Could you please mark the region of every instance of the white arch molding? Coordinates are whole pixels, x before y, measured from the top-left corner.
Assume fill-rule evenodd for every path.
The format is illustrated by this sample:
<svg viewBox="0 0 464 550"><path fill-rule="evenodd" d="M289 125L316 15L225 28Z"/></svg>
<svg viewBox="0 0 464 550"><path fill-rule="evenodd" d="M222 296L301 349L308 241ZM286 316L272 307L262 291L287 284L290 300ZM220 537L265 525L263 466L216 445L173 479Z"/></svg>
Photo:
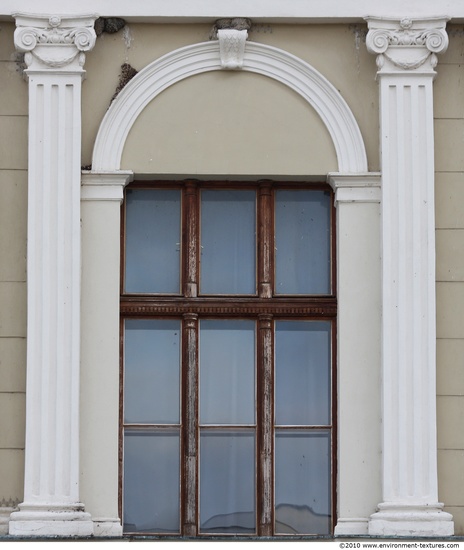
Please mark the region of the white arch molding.
<svg viewBox="0 0 464 550"><path fill-rule="evenodd" d="M110 172L119 170L125 142L132 126L147 104L168 87L190 76L216 70L222 70L218 41L210 41L181 48L167 54L147 66L134 77L119 94L108 110L101 124L94 147L92 163L92 172ZM296 56L277 48L253 42L246 42L242 71L257 73L276 80L293 89L315 109L330 133L337 154L339 173L367 173L367 159L364 143L358 126L353 114L344 99L331 83L310 65Z"/></svg>

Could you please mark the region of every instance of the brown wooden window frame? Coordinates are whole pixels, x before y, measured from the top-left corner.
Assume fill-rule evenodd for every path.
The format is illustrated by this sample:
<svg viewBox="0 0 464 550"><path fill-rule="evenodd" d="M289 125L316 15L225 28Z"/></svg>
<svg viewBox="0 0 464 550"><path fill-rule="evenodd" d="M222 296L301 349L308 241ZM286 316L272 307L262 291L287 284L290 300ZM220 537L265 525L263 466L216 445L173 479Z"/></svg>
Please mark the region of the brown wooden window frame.
<svg viewBox="0 0 464 550"><path fill-rule="evenodd" d="M119 487L119 514L123 519L123 445L124 429L138 426L124 423L124 319L152 319L175 318L181 320L182 334L181 360L182 364L181 381L182 390L181 427L180 531L178 537L209 537L217 535L199 532L199 487L198 354L199 319L252 319L256 321L257 346L256 493L256 532L243 538L282 536L274 533L274 499L273 495L274 447L273 397L274 383L274 321L279 320L323 320L331 322L331 425L309 426L302 429L328 429L331 433L331 533L336 522L336 484L337 458L336 341L336 319L337 313L336 274L335 212L332 189L326 183L269 181L251 182L186 180L182 181L134 181L126 189L178 188L182 190L181 225L181 293L177 295L137 294L125 292L125 206L121 210L121 267L120 312L121 325ZM204 189L255 189L257 194L257 232L257 293L253 296L217 295L199 295L200 257L200 191ZM331 293L324 295L274 295L274 207L273 194L275 189L310 189L327 191L331 196L330 228ZM131 532L131 536L165 536L161 534ZM216 536L238 536L225 533Z"/></svg>

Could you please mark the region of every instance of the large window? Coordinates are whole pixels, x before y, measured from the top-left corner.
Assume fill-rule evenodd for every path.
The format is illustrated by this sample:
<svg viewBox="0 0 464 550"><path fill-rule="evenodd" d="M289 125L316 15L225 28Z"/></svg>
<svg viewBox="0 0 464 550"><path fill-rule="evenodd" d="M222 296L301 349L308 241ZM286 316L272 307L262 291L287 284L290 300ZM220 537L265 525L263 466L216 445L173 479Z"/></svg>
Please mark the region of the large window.
<svg viewBox="0 0 464 550"><path fill-rule="evenodd" d="M123 215L123 266L121 296L122 357L121 394L121 511L125 533L194 536L224 534L263 536L331 533L334 520L334 363L336 306L334 272L333 195L325 185L261 182L251 183L183 182L138 182L127 187Z"/></svg>

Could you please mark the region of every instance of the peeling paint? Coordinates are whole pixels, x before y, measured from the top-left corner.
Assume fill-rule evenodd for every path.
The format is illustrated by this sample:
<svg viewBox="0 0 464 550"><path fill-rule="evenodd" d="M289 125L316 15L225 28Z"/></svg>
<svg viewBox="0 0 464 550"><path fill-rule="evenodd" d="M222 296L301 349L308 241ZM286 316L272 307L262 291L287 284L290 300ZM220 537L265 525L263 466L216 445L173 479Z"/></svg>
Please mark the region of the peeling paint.
<svg viewBox="0 0 464 550"><path fill-rule="evenodd" d="M221 29L250 30L252 23L250 19L237 17L238 18L219 19L215 22L211 30L209 37L210 40L215 40L218 38L217 31Z"/></svg>
<svg viewBox="0 0 464 550"><path fill-rule="evenodd" d="M257 33L272 34L273 32L273 28L271 25L267 24L253 24L250 30L250 33Z"/></svg>
<svg viewBox="0 0 464 550"><path fill-rule="evenodd" d="M120 92L127 84L138 72L137 70L132 67L129 63L125 63L121 65L121 72L119 76L119 82L111 101L115 99Z"/></svg>
<svg viewBox="0 0 464 550"><path fill-rule="evenodd" d="M122 36L125 43L126 49L126 51L130 49L132 44L133 38L130 27L127 24L123 29L123 31ZM126 54L127 56L127 51Z"/></svg>
<svg viewBox="0 0 464 550"><path fill-rule="evenodd" d="M11 56L11 60L15 63L16 67L16 72L17 72L22 76L25 78L25 74L24 71L26 70L27 66L25 62L25 53L15 51Z"/></svg>
<svg viewBox="0 0 464 550"><path fill-rule="evenodd" d="M355 40L355 45L356 67L357 73L359 76L361 68L360 53L361 44L365 44L368 31L367 27L365 25L353 24L349 26L349 30L354 34Z"/></svg>
<svg viewBox="0 0 464 550"><path fill-rule="evenodd" d="M0 502L0 508L17 508L17 507L21 501L20 499L14 499L10 497L11 498L7 499L3 498Z"/></svg>
<svg viewBox="0 0 464 550"><path fill-rule="evenodd" d="M97 35L98 36L104 33L114 34L125 27L126 23L124 19L120 18L107 18L99 17L95 22L94 28Z"/></svg>

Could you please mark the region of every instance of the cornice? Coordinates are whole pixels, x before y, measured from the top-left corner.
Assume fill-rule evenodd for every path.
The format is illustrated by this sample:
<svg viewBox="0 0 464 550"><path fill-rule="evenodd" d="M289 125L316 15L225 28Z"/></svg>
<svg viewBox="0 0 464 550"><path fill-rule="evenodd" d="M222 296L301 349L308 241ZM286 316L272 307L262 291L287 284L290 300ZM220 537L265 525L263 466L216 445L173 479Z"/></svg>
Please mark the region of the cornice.
<svg viewBox="0 0 464 550"><path fill-rule="evenodd" d="M16 29L14 35L14 42L17 50L25 53L25 62L28 68L25 72L66 69L81 72L85 61L85 52L90 50L94 47L96 39L94 25L97 15L72 16L48 15L34 15L18 13L12 15L16 21Z"/></svg>
<svg viewBox="0 0 464 550"><path fill-rule="evenodd" d="M366 39L366 46L369 52L377 55L377 65L379 69L379 74L392 72L415 71L434 73L433 69L437 63L436 55L446 51L448 44L448 36L446 32L446 24L449 18L442 15L442 17L423 19L414 19L407 17L399 19L368 17L366 19L369 29Z"/></svg>
<svg viewBox="0 0 464 550"><path fill-rule="evenodd" d="M43 13L64 13L75 14L77 9L84 13L98 11L102 17L121 17L130 23L202 23L209 24L219 18L232 18L239 14L263 23L307 24L348 23L361 23L366 13L381 16L395 14L403 14L417 18L435 14L438 6L459 23L464 21L464 3L460 0L447 0L439 4L434 0L388 0L352 0L345 2L338 0L289 0L285 3L280 0L236 0L229 2L214 0L149 0L110 0L81 0L77 3L54 0L41 0L35 3L30 0L1 0L0 5L0 17L9 20L12 12L31 10L36 4Z"/></svg>

